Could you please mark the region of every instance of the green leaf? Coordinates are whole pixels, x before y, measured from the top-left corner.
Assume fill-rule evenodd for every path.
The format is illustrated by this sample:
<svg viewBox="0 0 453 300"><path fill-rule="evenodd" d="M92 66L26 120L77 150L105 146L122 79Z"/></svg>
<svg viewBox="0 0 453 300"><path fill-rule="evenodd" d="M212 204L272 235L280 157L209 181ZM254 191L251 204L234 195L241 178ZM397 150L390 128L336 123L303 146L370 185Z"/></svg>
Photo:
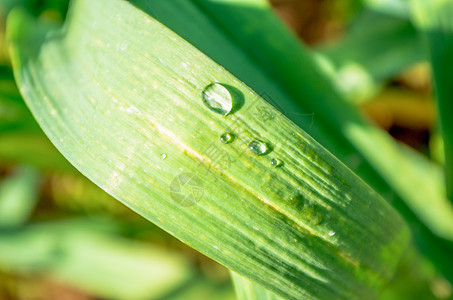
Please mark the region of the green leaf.
<svg viewBox="0 0 453 300"><path fill-rule="evenodd" d="M237 297L237 300L280 300L283 298L280 298L269 291L260 286L237 274L231 271L231 276L233 280L234 285Z"/></svg>
<svg viewBox="0 0 453 300"><path fill-rule="evenodd" d="M38 191L39 175L34 169L27 167L23 167L17 170L17 173L11 175L4 179L0 183L0 228L8 228L21 226L27 221L36 203Z"/></svg>
<svg viewBox="0 0 453 300"><path fill-rule="evenodd" d="M424 1L426 0L412 0L413 6L414 18L422 32L426 34L430 50L430 55L435 87L440 128L443 138L445 163L446 183L448 196L453 204L453 120L450 115L453 110L453 89L451 79L451 68L453 65L453 2L442 0Z"/></svg>
<svg viewBox="0 0 453 300"><path fill-rule="evenodd" d="M0 74L2 75L0 79L0 161L11 163L32 165L41 169L50 170L68 171L75 172L74 168L67 161L55 148L44 134L25 104L15 84L12 72L8 67L4 68L0 67Z"/></svg>
<svg viewBox="0 0 453 300"><path fill-rule="evenodd" d="M386 14L395 16L401 18L410 18L410 6L407 0L361 0L365 7L374 11Z"/></svg>
<svg viewBox="0 0 453 300"><path fill-rule="evenodd" d="M193 272L185 259L177 254L170 251L142 243L121 238L113 235L118 225L114 221L99 219L78 219L80 220L60 221L30 225L19 230L0 233L0 270L14 274L31 275L45 274L55 279L105 299L163 299L167 294L175 289L179 288L193 278Z"/></svg>
<svg viewBox="0 0 453 300"><path fill-rule="evenodd" d="M443 189L438 189L439 183L436 177L429 177L418 171L418 166L413 163L413 159L407 159L406 154L388 134L365 121L355 107L345 102L316 63L315 55L302 45L272 12L268 2L263 0L244 1L240 6L235 0L209 0L187 1L183 0L163 1L153 1L133 0L134 4L145 12L149 13L224 67L260 94L265 99L283 112L291 120L305 130L355 172L398 209L411 226L417 246L437 264L453 283L453 262L450 258L450 254L453 250L453 209L446 198ZM407 17L406 12L401 16L390 1L378 1L379 11L394 11L401 17ZM412 153L420 159L430 163L419 154ZM426 206L426 199L430 199L430 205Z"/></svg>
<svg viewBox="0 0 453 300"><path fill-rule="evenodd" d="M421 36L407 18L403 18L368 10L364 10L358 15L347 28L345 35L334 42L330 42L314 49L328 61L336 85L352 102L361 102L371 98L379 89L383 83L412 65L426 58L425 48Z"/></svg>
<svg viewBox="0 0 453 300"><path fill-rule="evenodd" d="M90 179L116 198L184 242L242 275L289 299L360 299L373 297L379 287L389 279L407 242L408 232L404 222L394 210L362 181L321 146L239 80L173 32L127 2L118 0L73 1L69 22L60 30L36 23L19 10L11 13L8 23L12 59L18 84L27 104L50 139L72 164ZM233 103L234 110L225 116L213 112L203 104L202 95L206 88L216 82L224 85L216 88L224 101ZM267 145L264 150L255 155L248 147L254 139ZM219 137L225 132L231 132L235 139L229 144L220 144ZM271 167L271 158L277 158L285 164L278 168ZM271 118L271 122L265 124L263 117ZM257 115L257 107L264 113Z"/></svg>
<svg viewBox="0 0 453 300"><path fill-rule="evenodd" d="M250 0L238 6L234 0L160 1L151 1L135 0L134 4L157 19L194 45L251 87L329 150L375 189L395 205L405 217L415 214L418 219L414 225L415 229L424 226L438 237L453 241L453 209L433 178L420 176L416 166L406 159L398 144L386 133L367 122L356 109L345 102L316 63L315 55L302 45L271 11L268 2L263 0ZM430 206L426 209L425 202L426 198L431 199ZM396 193L398 197L392 197Z"/></svg>

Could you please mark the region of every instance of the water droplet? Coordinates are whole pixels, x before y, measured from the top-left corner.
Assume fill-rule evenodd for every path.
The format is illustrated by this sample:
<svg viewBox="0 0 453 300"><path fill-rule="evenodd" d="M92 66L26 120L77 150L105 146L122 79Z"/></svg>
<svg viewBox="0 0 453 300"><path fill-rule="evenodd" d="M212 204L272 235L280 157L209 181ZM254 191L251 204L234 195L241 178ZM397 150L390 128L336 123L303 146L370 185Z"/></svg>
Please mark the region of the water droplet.
<svg viewBox="0 0 453 300"><path fill-rule="evenodd" d="M279 160L280 159L273 158L271 161L271 166L275 168L283 166L283 161Z"/></svg>
<svg viewBox="0 0 453 300"><path fill-rule="evenodd" d="M224 116L228 115L233 109L233 97L229 90L223 85L218 83L214 83L209 85L203 90L202 94L202 98L205 105L212 111L216 113L220 114Z"/></svg>
<svg viewBox="0 0 453 300"><path fill-rule="evenodd" d="M164 153L160 155L160 158L163 160L165 160L167 157L168 156Z"/></svg>
<svg viewBox="0 0 453 300"><path fill-rule="evenodd" d="M221 142L226 144L230 143L234 140L234 136L233 134L226 132L228 133L225 133L220 136L220 140Z"/></svg>
<svg viewBox="0 0 453 300"><path fill-rule="evenodd" d="M318 212L318 207L315 205L308 205L310 206L305 206L302 212L302 218L303 218L309 222L314 225L318 225L322 222L324 218L322 214Z"/></svg>
<svg viewBox="0 0 453 300"><path fill-rule="evenodd" d="M331 231L327 234L329 234L329 236L334 236L336 233L333 231Z"/></svg>
<svg viewBox="0 0 453 300"><path fill-rule="evenodd" d="M259 140L253 140L249 145L250 150L255 154L259 156L265 155L270 152L270 147L266 143Z"/></svg>

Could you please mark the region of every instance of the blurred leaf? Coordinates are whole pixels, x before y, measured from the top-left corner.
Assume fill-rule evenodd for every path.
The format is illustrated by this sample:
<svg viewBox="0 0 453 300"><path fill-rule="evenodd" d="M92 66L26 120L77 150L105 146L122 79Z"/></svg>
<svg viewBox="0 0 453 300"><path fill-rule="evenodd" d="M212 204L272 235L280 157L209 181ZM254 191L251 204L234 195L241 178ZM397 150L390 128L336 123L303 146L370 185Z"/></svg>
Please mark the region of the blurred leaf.
<svg viewBox="0 0 453 300"><path fill-rule="evenodd" d="M192 282L183 289L176 291L171 294L166 296L164 300L199 300L204 299L227 300L237 300L234 291L230 285L216 285L209 281L200 278L197 280Z"/></svg>
<svg viewBox="0 0 453 300"><path fill-rule="evenodd" d="M445 165L445 158L443 140L442 136L439 132L438 130L433 130L431 133L429 145L430 152L433 159L435 161L441 165ZM444 175L443 178L445 177Z"/></svg>
<svg viewBox="0 0 453 300"><path fill-rule="evenodd" d="M10 131L5 133L0 133L0 161L12 163L24 163L35 166L43 170L52 171L65 171L74 172L76 171L72 165L57 151L55 147L42 132L33 133L18 131Z"/></svg>
<svg viewBox="0 0 453 300"><path fill-rule="evenodd" d="M380 300L411 300L415 299L420 300L428 300L451 299L451 285L437 273L433 265L427 261L417 253L413 251L408 251L404 256L393 279L378 298Z"/></svg>
<svg viewBox="0 0 453 300"><path fill-rule="evenodd" d="M38 189L39 175L35 170L28 167L22 167L14 174L4 179L0 183L0 229L22 226L28 219L36 203L38 196Z"/></svg>
<svg viewBox="0 0 453 300"><path fill-rule="evenodd" d="M11 70L2 73L3 69L0 66L0 72L9 78L2 80L0 78L0 134L12 130L41 132L41 130L23 101L19 91L17 90Z"/></svg>
<svg viewBox="0 0 453 300"><path fill-rule="evenodd" d="M373 296L378 288L390 277L407 242L408 232L399 215L364 183L323 148L241 82L177 35L124 0L80 0L73 3L69 22L60 30L36 23L19 10L11 13L8 24L15 75L25 100L52 141L76 167L89 178L115 197L184 242L235 271L288 298L337 299L360 299ZM226 117L214 113L203 105L202 94L214 82L222 83L235 107L241 103L242 107ZM255 155L249 148L252 141L257 139L264 141L272 155ZM228 145L219 143L219 136L227 130L235 135L235 141ZM264 125L263 115L256 115L256 107L268 113L273 122ZM270 160L274 155L285 163L282 168L272 168ZM215 160L219 152L230 159L227 167ZM367 236L367 244L363 243L363 236Z"/></svg>
<svg viewBox="0 0 453 300"><path fill-rule="evenodd" d="M327 64L332 64L334 80L339 89L345 93L349 99L355 102L360 102L368 99L379 89L380 85L406 68L422 60L426 57L424 45L420 35L407 18L403 18L368 10L364 10L356 17L348 27L345 35L335 42L322 46L316 50L328 60Z"/></svg>
<svg viewBox="0 0 453 300"><path fill-rule="evenodd" d="M233 281L237 297L237 300L281 300L281 298L275 295L269 291L260 286L237 274L231 271L231 274Z"/></svg>
<svg viewBox="0 0 453 300"><path fill-rule="evenodd" d="M393 15L397 17L408 18L410 17L410 7L408 1L404 0L361 0L368 9L371 9L377 12L384 13L389 15Z"/></svg>
<svg viewBox="0 0 453 300"><path fill-rule="evenodd" d="M453 119L451 116L453 109L453 96L452 73L451 69L453 65L453 1L439 0L412 0L415 20L422 31L426 34L430 50L430 55L433 73L439 117L440 128L443 138L447 192L452 204L453 202Z"/></svg>
<svg viewBox="0 0 453 300"><path fill-rule="evenodd" d="M41 169L55 171L54 170L75 172L74 168L67 161L55 148L50 142L41 129L25 104L15 84L12 72L8 67L0 67L0 161L11 163L32 165Z"/></svg>
<svg viewBox="0 0 453 300"><path fill-rule="evenodd" d="M35 16L40 16L43 12L51 10L60 13L61 17L65 16L68 6L69 0L2 0L0 4L0 12L7 14L11 10L16 7L20 7L28 10L27 11Z"/></svg>
<svg viewBox="0 0 453 300"><path fill-rule="evenodd" d="M397 88L388 88L370 101L361 105L361 109L376 122L382 127L389 129L393 126L403 127L404 128L430 131L433 128L436 121L436 114L434 102L427 96L413 91ZM423 164L429 164L437 166L422 156L418 155L420 161L424 160ZM443 179L440 178L435 182L443 185Z"/></svg>
<svg viewBox="0 0 453 300"><path fill-rule="evenodd" d="M115 232L116 224L103 221L99 223L94 220L82 220L52 222L29 226L24 229L0 234L0 269L11 273L32 274L47 274L60 281L81 289L99 297L110 299L158 299L184 284L193 276L191 269L183 258L178 255L167 250L141 243L113 236L110 232Z"/></svg>
<svg viewBox="0 0 453 300"><path fill-rule="evenodd" d="M101 189L92 182L79 173L69 173L65 172L64 174L53 174L49 183L49 188L52 199L59 208L67 211L94 214L102 214L115 215L121 217L129 217L142 219L128 208Z"/></svg>

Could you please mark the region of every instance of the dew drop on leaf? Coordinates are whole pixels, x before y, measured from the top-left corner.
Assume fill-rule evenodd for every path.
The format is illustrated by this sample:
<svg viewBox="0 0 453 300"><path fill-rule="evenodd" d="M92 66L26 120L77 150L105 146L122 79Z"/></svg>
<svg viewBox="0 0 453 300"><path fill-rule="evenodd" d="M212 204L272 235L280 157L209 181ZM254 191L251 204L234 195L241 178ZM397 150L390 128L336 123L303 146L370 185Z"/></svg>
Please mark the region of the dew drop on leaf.
<svg viewBox="0 0 453 300"><path fill-rule="evenodd" d="M167 154L163 153L163 155L162 153L160 157L163 161L164 160L167 158Z"/></svg>
<svg viewBox="0 0 453 300"><path fill-rule="evenodd" d="M249 145L250 150L255 154L259 156L265 155L270 152L270 147L266 143L259 140L253 140Z"/></svg>
<svg viewBox="0 0 453 300"><path fill-rule="evenodd" d="M220 140L221 142L226 144L230 143L234 140L234 136L233 134L226 132L228 133L225 133L220 136Z"/></svg>
<svg viewBox="0 0 453 300"><path fill-rule="evenodd" d="M279 160L280 159L273 158L271 161L271 166L275 168L283 166L283 161Z"/></svg>
<svg viewBox="0 0 453 300"><path fill-rule="evenodd" d="M233 96L227 88L221 84L217 83L214 83L209 85L203 90L202 95L203 103L212 111L216 113L220 114L224 116L228 115L233 109Z"/></svg>
<svg viewBox="0 0 453 300"><path fill-rule="evenodd" d="M318 211L318 207L315 205L307 205L309 206L305 206L301 213L301 217L313 225L318 225L322 222L324 218L322 214Z"/></svg>

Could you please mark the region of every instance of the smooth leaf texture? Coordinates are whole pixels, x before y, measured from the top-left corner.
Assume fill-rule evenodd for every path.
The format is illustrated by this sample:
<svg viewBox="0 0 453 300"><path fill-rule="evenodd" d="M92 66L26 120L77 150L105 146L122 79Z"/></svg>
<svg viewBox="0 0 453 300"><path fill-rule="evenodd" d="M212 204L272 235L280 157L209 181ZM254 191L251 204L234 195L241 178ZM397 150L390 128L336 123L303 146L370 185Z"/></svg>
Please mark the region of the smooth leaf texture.
<svg viewBox="0 0 453 300"><path fill-rule="evenodd" d="M184 242L228 267L288 299L353 299L374 298L377 289L389 279L407 242L408 230L399 215L381 198L362 181L315 141L240 81L173 32L126 1L117 0L73 1L68 21L62 29L53 29L36 23L20 11L12 12L7 23L15 75L23 96L39 123L51 140L72 164L90 179L116 198ZM244 103L237 111L225 117L215 113L205 107L201 97L205 88L215 82L230 86L234 102ZM256 138L268 144L269 155L257 156L247 148ZM227 131L232 132L236 139L230 144L219 143L219 136ZM285 163L281 168L271 168L271 158L277 158ZM265 123L262 115L255 112L258 107L272 120Z"/></svg>
<svg viewBox="0 0 453 300"><path fill-rule="evenodd" d="M327 76L319 70L314 54L304 47L270 10L268 1L262 0L251 0L243 1L239 4L233 0L192 0L155 1L133 0L132 3L151 15L184 38L251 87L269 102L280 109L291 120L311 135L381 194L395 205L405 217L414 219L414 227L427 226L429 231L424 238L433 239L440 237L453 242L453 208L447 200L442 190L437 189L436 179L418 175L417 167L412 164L399 149L399 145L386 133L367 122L354 107L348 105L334 88ZM429 208L425 204L426 198L431 199ZM395 193L399 196L391 199ZM380 6L386 7L383 2ZM433 233L439 237L433 237Z"/></svg>
<svg viewBox="0 0 453 300"><path fill-rule="evenodd" d="M414 159L407 159L406 151L401 151L401 147L386 133L365 121L355 108L345 102L316 64L314 54L303 46L275 15L266 0L251 0L238 2L234 0L174 0L170 1L156 0L133 0L132 3L167 26L235 75L281 111L290 119L312 136L355 172L384 197L400 212L411 226L416 244L444 273L453 282L453 262L449 255L453 250L453 208L445 196L444 189L437 188L442 184L437 177L431 177L418 171L419 167L413 163ZM399 1L398 7L405 9L399 12L391 1L380 1L372 5L374 10L394 14L401 18L408 18L409 9L406 3ZM417 152L411 150L411 156L432 164Z"/></svg>

